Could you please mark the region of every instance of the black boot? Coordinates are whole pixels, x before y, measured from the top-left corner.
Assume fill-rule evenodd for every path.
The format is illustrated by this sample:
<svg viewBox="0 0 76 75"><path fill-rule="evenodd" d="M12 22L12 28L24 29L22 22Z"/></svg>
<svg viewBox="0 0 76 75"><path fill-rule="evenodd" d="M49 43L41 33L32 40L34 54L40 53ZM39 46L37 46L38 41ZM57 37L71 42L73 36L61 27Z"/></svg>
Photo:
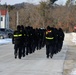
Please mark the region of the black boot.
<svg viewBox="0 0 76 75"><path fill-rule="evenodd" d="M49 58L49 55L47 55L47 58Z"/></svg>

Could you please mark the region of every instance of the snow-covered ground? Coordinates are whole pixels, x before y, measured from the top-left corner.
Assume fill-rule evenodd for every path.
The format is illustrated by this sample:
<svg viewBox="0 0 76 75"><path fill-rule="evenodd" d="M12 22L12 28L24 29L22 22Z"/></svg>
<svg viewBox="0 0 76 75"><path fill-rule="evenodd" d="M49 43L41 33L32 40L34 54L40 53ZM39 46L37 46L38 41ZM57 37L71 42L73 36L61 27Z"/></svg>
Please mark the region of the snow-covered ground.
<svg viewBox="0 0 76 75"><path fill-rule="evenodd" d="M73 42L76 44L76 33L72 32L74 33L71 33L73 38L72 41Z"/></svg>
<svg viewBox="0 0 76 75"><path fill-rule="evenodd" d="M7 38L5 39L0 39L0 45L5 44L12 42L12 39Z"/></svg>
<svg viewBox="0 0 76 75"><path fill-rule="evenodd" d="M76 33L74 32L70 33L65 33L65 40L69 42L71 41L72 42L76 44Z"/></svg>

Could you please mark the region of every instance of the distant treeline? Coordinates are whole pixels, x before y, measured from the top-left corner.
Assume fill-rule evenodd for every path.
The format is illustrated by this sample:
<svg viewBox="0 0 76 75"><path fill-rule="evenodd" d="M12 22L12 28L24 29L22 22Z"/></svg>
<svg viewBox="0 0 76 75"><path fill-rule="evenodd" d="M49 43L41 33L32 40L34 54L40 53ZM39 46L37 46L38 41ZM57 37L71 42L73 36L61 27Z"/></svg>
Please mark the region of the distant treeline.
<svg viewBox="0 0 76 75"><path fill-rule="evenodd" d="M40 2L40 4L38 5L31 4L27 3L23 3L14 5L5 5L7 4L3 5L0 5L0 9L7 9L7 7L9 12L10 18L10 28L15 29L17 25L17 11L18 13L18 21L20 25L28 26L32 26L34 28L45 28L49 25L50 26L57 27L55 28L61 27L65 32L69 32L74 31L74 26L76 26L76 5L64 6L54 5L56 4L52 5L47 4L47 2Z"/></svg>

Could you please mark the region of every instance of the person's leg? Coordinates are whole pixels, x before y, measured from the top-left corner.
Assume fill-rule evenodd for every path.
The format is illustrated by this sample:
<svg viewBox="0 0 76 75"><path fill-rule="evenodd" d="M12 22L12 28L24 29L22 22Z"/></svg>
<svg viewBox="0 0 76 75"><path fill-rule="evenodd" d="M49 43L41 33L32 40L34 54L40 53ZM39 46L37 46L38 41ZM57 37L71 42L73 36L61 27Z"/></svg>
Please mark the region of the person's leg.
<svg viewBox="0 0 76 75"><path fill-rule="evenodd" d="M18 50L17 45L14 45L14 50L15 60L17 58L17 54Z"/></svg>
<svg viewBox="0 0 76 75"><path fill-rule="evenodd" d="M49 57L49 45L46 45L46 53L48 59Z"/></svg>

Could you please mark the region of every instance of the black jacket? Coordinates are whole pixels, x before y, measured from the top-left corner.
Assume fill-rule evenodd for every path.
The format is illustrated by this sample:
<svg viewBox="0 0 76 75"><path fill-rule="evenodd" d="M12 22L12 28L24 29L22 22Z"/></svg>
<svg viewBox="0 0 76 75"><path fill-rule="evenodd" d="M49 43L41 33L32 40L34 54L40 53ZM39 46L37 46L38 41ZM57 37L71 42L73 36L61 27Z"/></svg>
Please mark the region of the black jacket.
<svg viewBox="0 0 76 75"><path fill-rule="evenodd" d="M23 45L23 36L22 32L15 30L17 31L14 31L12 39L12 43L15 44L19 44Z"/></svg>

